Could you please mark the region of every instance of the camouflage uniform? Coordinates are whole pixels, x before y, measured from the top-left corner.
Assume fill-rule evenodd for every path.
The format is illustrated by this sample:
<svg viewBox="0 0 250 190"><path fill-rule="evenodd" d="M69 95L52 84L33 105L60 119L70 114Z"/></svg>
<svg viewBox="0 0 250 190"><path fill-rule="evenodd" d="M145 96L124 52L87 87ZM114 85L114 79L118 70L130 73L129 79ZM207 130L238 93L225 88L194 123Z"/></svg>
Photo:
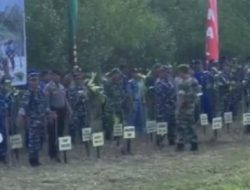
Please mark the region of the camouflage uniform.
<svg viewBox="0 0 250 190"><path fill-rule="evenodd" d="M4 77L1 82L1 85L3 85L0 90L0 132L3 136L3 143L1 143L0 148L0 161L6 161L7 145L6 141L8 136L8 135L12 134L16 132L15 120L17 112L16 106L18 105L18 97L19 93L16 91L14 91L14 89L11 85L11 81ZM7 127L5 121L7 121Z"/></svg>
<svg viewBox="0 0 250 190"><path fill-rule="evenodd" d="M49 110L49 107L48 100L44 94L40 89L35 90L37 91L31 90L29 90L25 91L21 101L21 106L19 110L19 115L26 116L28 124L27 128L28 132L28 150L30 162L35 161L33 160L38 161L39 157L39 151L41 147L41 137L43 133L44 129L44 125L43 123L45 119L46 114Z"/></svg>
<svg viewBox="0 0 250 190"><path fill-rule="evenodd" d="M1 136L3 141L0 144L0 161L5 161L7 152L7 137L6 124L5 120L6 122L8 103L5 94L4 95L1 91L0 98L0 130Z"/></svg>
<svg viewBox="0 0 250 190"><path fill-rule="evenodd" d="M243 113L250 112L250 69L248 68L245 69L247 70L244 76L244 80L242 81L243 89ZM245 126L245 131L246 133L250 133L250 125L246 125L248 126Z"/></svg>
<svg viewBox="0 0 250 190"><path fill-rule="evenodd" d="M230 109L232 102L231 97L232 99L231 92L231 73L223 72L219 72L219 73L215 75L215 80L216 106L216 115L218 116L222 116L224 112L226 112L230 111Z"/></svg>
<svg viewBox="0 0 250 190"><path fill-rule="evenodd" d="M155 83L158 77L159 71L161 67L161 65L159 64L155 64L152 69L151 73L146 77L145 82L146 90L146 94L147 112L147 118L151 120L155 120L156 118L156 100Z"/></svg>
<svg viewBox="0 0 250 190"><path fill-rule="evenodd" d="M87 89L85 85L74 85L76 86L72 87L68 90L68 96L69 102L73 111L73 114L72 119L70 123L70 130L73 142L74 142L76 133L77 134L81 137L81 132L82 128L86 128L89 126L88 117L88 93Z"/></svg>
<svg viewBox="0 0 250 190"><path fill-rule="evenodd" d="M246 107L243 111L244 112L249 112L250 110L250 70L249 68L244 77L243 83L244 87L245 103L243 103L247 106Z"/></svg>
<svg viewBox="0 0 250 190"><path fill-rule="evenodd" d="M175 130L176 122L175 118L176 102L176 91L175 87L171 81L162 79L159 78L156 82L155 85L156 114L156 120L159 122L167 122L168 124L168 134L169 144L174 144L175 140Z"/></svg>
<svg viewBox="0 0 250 190"><path fill-rule="evenodd" d="M197 135L194 128L195 123L194 118L195 105L199 99L198 94L201 93L201 89L196 79L190 77L187 79L182 81L178 88L178 97L177 102L178 100L177 121L178 145L184 146L182 145L187 142L191 144L191 145L196 144L197 144Z"/></svg>
<svg viewBox="0 0 250 190"><path fill-rule="evenodd" d="M243 90L243 85L242 81L244 80L244 76L243 67L241 66L237 66L235 65L232 72L232 80L231 85L232 99L231 108L234 117L239 116L240 110L240 104L242 100Z"/></svg>
<svg viewBox="0 0 250 190"><path fill-rule="evenodd" d="M156 101L155 94L155 88L154 83L155 85L156 79L151 75L147 77L145 81L146 89L147 108L147 115L148 119L153 120L155 120L156 116L156 109L155 104L156 106L155 101Z"/></svg>
<svg viewBox="0 0 250 190"><path fill-rule="evenodd" d="M106 99L104 107L104 116L105 120L104 121L105 123L104 128L106 132L107 137L110 138L111 136L114 123L124 123L125 119L124 118L124 106L126 95L124 86L122 78L119 79L113 82L111 77L105 84L104 86L105 96L106 94ZM120 72L114 70L110 75L115 73L120 74Z"/></svg>

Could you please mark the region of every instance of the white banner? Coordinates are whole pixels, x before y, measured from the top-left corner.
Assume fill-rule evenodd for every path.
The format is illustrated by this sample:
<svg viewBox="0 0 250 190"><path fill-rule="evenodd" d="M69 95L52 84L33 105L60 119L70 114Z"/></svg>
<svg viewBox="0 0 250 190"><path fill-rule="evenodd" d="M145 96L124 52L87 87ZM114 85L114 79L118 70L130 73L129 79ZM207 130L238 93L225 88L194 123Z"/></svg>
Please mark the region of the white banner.
<svg viewBox="0 0 250 190"><path fill-rule="evenodd" d="M20 85L25 85L27 81L27 61L26 46L25 23L25 11L24 0L0 0L0 77L5 76L11 78L12 84L17 86Z"/></svg>

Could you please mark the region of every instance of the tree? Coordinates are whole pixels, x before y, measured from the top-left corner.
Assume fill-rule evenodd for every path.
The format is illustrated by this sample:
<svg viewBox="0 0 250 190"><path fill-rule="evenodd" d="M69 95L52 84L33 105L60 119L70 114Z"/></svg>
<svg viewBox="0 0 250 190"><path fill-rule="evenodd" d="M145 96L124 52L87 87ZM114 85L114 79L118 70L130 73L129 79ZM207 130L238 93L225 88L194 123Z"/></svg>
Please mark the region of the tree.
<svg viewBox="0 0 250 190"><path fill-rule="evenodd" d="M127 61L128 65L143 67L150 67L154 62L158 61L163 63L170 62L188 62L194 58L205 58L205 38L207 5L207 1L195 0L189 0L187 1L179 0L107 0L103 1L97 0L79 0L80 7L77 39L79 64L83 66L85 70L96 70L100 72L117 66L121 59ZM28 64L40 68L61 68L66 69L70 67L68 59L68 1L62 0L53 1L49 0L27 0L27 31L28 53ZM231 57L235 56L244 57L248 55L248 50L250 47L250 2L246 0L237 1L233 0L218 0L219 4L219 14L221 49L222 54Z"/></svg>
<svg viewBox="0 0 250 190"><path fill-rule="evenodd" d="M172 36L172 31L170 26L159 17L153 14L150 9L143 1L137 0L130 0L126 1L122 0L107 0L103 1L95 0L85 0L81 7L80 16L79 36L78 34L79 44L79 50L80 60L86 67L95 68L101 67L104 69L117 65L117 64L121 58L126 59L129 64L133 65L146 66L152 64L155 59L161 59L172 58L172 55L175 49L175 40Z"/></svg>
<svg viewBox="0 0 250 190"><path fill-rule="evenodd" d="M27 24L27 38L28 60L28 64L36 67L44 69L53 68L58 68L59 65L61 69L67 67L67 43L66 38L67 34L66 32L67 28L64 21L59 17L59 13L55 10L53 2L50 0L42 0L44 1L36 0L27 0L27 16L26 20Z"/></svg>

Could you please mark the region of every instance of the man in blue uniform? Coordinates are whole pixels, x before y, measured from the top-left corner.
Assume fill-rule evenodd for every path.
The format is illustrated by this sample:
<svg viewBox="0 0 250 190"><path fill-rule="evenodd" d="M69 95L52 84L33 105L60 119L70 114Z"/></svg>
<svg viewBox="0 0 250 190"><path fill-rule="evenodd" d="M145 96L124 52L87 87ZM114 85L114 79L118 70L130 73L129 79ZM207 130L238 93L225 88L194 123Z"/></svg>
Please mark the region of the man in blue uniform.
<svg viewBox="0 0 250 190"><path fill-rule="evenodd" d="M50 111L48 101L46 97L39 87L39 73L33 71L29 74L28 79L28 83L29 87L27 91L25 91L23 96L22 99L20 108L18 112L18 123L21 125L25 124L24 123L24 119L26 119L28 126L27 125L28 135L28 144L29 162L31 166L35 167L40 165L39 157L39 153L41 146L41 137L43 130L44 124L43 124L46 113L52 114L50 115L56 118L55 114Z"/></svg>
<svg viewBox="0 0 250 190"><path fill-rule="evenodd" d="M8 118L8 105L9 105L6 92L5 85L5 78L1 79L0 88L0 161L5 163L7 158L7 136L10 135L6 133L8 133L7 127L9 126L6 126L7 122L6 122Z"/></svg>
<svg viewBox="0 0 250 190"><path fill-rule="evenodd" d="M88 117L88 93L87 88L84 83L83 77L83 73L78 72L80 73L75 74L74 77L74 85L69 88L68 93L68 97L70 105L73 111L72 120L71 118L70 127L70 131L73 143L74 142L75 142L77 136L81 138L82 130L83 128L87 128L89 126Z"/></svg>
<svg viewBox="0 0 250 190"><path fill-rule="evenodd" d="M138 70L137 69L133 69L132 68L131 73L132 78L129 80L128 85L129 103L131 103L130 108L128 120L128 124L131 125L135 126L136 130L136 132L140 135L144 133L145 127L145 95L144 97L145 89L144 82L140 77L138 74Z"/></svg>
<svg viewBox="0 0 250 190"><path fill-rule="evenodd" d="M162 66L160 70L159 78L156 80L154 89L155 87L156 113L156 120L159 122L167 122L168 124L168 137L169 145L174 145L176 136L175 135L175 130L176 122L175 118L176 102L176 89L170 77L170 71L171 67L172 66L168 65L166 66Z"/></svg>
<svg viewBox="0 0 250 190"><path fill-rule="evenodd" d="M201 113L205 113L208 115L208 119L211 124L213 116L214 115L213 106L213 76L211 72L207 70L203 69L203 66L201 61L198 60L194 62L194 76L197 81L198 81L202 88L202 94L200 101L200 111ZM199 115L195 116L198 117ZM198 114L197 112L196 114Z"/></svg>
<svg viewBox="0 0 250 190"><path fill-rule="evenodd" d="M155 86L154 86L157 79L158 78L161 66L161 65L162 64L158 63L153 66L151 71L149 75L147 76L145 80L145 84L147 89L146 90L146 94L147 112L147 118L151 120L155 120L156 118L156 103L155 90Z"/></svg>

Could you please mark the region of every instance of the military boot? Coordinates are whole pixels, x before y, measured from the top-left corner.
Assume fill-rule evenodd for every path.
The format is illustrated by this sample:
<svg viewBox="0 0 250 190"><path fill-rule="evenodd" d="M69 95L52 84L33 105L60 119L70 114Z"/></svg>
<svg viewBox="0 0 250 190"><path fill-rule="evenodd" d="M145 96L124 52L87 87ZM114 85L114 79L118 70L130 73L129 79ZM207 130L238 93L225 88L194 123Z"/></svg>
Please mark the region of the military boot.
<svg viewBox="0 0 250 190"><path fill-rule="evenodd" d="M185 151L184 150L184 144L180 143L178 143L176 147L176 151L179 152Z"/></svg>
<svg viewBox="0 0 250 190"><path fill-rule="evenodd" d="M191 146L190 151L198 151L198 143L191 143Z"/></svg>

